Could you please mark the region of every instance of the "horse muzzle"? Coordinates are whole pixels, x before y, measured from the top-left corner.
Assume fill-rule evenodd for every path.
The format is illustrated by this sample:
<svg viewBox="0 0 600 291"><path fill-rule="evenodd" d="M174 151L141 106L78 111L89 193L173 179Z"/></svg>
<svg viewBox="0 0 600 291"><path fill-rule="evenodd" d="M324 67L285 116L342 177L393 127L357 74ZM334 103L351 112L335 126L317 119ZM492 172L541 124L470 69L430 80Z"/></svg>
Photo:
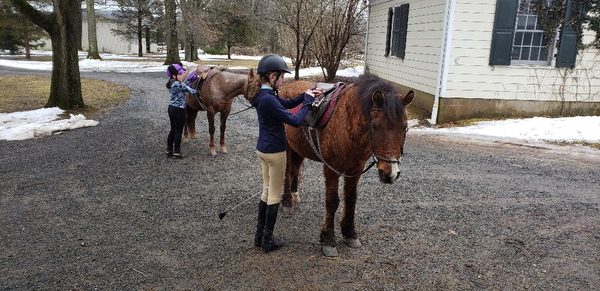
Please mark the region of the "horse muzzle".
<svg viewBox="0 0 600 291"><path fill-rule="evenodd" d="M400 170L399 168L400 162L398 159L397 161L393 161L385 164L387 165L381 167L380 168L378 164L378 172L381 183L382 182L386 184L391 184L400 177Z"/></svg>

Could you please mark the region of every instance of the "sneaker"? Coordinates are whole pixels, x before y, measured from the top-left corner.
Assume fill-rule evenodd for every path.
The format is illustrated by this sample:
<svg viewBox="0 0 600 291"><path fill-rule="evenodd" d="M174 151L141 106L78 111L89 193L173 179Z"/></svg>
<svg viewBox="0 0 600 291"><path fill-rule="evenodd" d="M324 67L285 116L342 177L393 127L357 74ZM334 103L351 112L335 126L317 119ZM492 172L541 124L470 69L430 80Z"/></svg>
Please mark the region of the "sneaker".
<svg viewBox="0 0 600 291"><path fill-rule="evenodd" d="M173 153L172 158L177 159L181 159L184 157L179 153Z"/></svg>
<svg viewBox="0 0 600 291"><path fill-rule="evenodd" d="M167 158L172 158L173 157L173 153L171 152L167 152Z"/></svg>

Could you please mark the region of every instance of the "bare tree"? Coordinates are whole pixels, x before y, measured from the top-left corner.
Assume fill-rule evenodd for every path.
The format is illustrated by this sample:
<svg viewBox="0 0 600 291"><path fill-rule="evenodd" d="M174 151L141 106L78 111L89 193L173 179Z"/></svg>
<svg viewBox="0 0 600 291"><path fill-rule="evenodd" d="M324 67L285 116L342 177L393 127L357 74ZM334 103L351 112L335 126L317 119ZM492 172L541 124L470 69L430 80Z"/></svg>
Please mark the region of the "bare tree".
<svg viewBox="0 0 600 291"><path fill-rule="evenodd" d="M363 37L366 29L366 17L365 13L366 6L363 0L329 0L325 9L327 17L327 21L323 21L314 40L314 45L311 46L311 51L324 71L325 82L330 82L334 79L342 59L345 55L346 48L350 41L354 37Z"/></svg>
<svg viewBox="0 0 600 291"><path fill-rule="evenodd" d="M81 7L81 0L53 0L53 11L50 13L43 12L33 7L26 0L12 0L12 2L22 15L46 31L50 35L53 53L52 58L53 65L51 81L50 94L46 107L58 106L62 109L72 109L83 108L84 104L81 92L81 88L78 53L78 33L82 22Z"/></svg>
<svg viewBox="0 0 600 291"><path fill-rule="evenodd" d="M323 20L323 14L325 10L326 2L318 0L284 0L280 1L272 1L273 13L261 16L276 23L283 25L293 33L294 51L292 58L295 68L295 79L299 80L299 70L304 59L307 54L310 43L318 28L321 24Z"/></svg>
<svg viewBox="0 0 600 291"><path fill-rule="evenodd" d="M98 50L97 41L96 20L95 15L94 0L86 0L87 13L88 45L88 54L87 59L101 59Z"/></svg>
<svg viewBox="0 0 600 291"><path fill-rule="evenodd" d="M180 9L183 20L181 26L185 36L184 42L185 56L185 60L190 61L198 60L197 49L201 46L214 39L214 34L210 28L206 20L207 18L207 6L213 1L209 0L180 0Z"/></svg>
<svg viewBox="0 0 600 291"><path fill-rule="evenodd" d="M176 4L175 0L165 0L165 20L166 24L167 44L167 54L166 59L164 64L168 65L171 64L180 62L180 59L178 49L177 23L176 14Z"/></svg>

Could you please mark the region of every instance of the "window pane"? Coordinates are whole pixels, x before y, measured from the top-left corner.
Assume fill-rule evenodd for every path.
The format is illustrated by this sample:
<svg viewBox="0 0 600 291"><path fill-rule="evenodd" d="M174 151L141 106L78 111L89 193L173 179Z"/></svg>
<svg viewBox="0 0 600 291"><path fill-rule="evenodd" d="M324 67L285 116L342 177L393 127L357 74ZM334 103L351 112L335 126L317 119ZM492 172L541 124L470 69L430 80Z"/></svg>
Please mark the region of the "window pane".
<svg viewBox="0 0 600 291"><path fill-rule="evenodd" d="M518 16L517 29L525 29L527 17L525 16Z"/></svg>
<svg viewBox="0 0 600 291"><path fill-rule="evenodd" d="M523 45L531 45L532 41L532 39L533 33L529 32L525 32L524 35L523 41Z"/></svg>
<svg viewBox="0 0 600 291"><path fill-rule="evenodd" d="M540 46L542 42L543 33L541 32L535 32L533 36L533 40L532 45L535 46Z"/></svg>
<svg viewBox="0 0 600 291"><path fill-rule="evenodd" d="M548 49L546 47L542 47L540 52L539 59L540 60L544 60L544 61L548 60Z"/></svg>
<svg viewBox="0 0 600 291"><path fill-rule="evenodd" d="M523 41L523 32L516 32L514 41L514 45L522 45Z"/></svg>
<svg viewBox="0 0 600 291"><path fill-rule="evenodd" d="M526 29L529 30L533 30L535 29L535 25L537 21L537 16L535 16L531 15L527 17L527 22Z"/></svg>
<svg viewBox="0 0 600 291"><path fill-rule="evenodd" d="M531 49L531 53L530 60L534 61L538 61L539 59L539 54L540 48L535 48L535 47Z"/></svg>
<svg viewBox="0 0 600 291"><path fill-rule="evenodd" d="M530 48L528 47L523 47L521 53L520 60L529 60L529 58Z"/></svg>
<svg viewBox="0 0 600 291"><path fill-rule="evenodd" d="M511 55L511 59L514 60L519 60L520 56L520 47L513 47Z"/></svg>

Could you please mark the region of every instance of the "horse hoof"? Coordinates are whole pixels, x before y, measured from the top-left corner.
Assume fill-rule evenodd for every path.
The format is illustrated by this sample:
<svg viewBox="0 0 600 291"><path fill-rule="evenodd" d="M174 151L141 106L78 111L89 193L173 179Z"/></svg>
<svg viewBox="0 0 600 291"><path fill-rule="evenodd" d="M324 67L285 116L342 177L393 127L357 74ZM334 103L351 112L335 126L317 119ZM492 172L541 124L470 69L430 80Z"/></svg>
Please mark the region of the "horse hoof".
<svg viewBox="0 0 600 291"><path fill-rule="evenodd" d="M189 138L185 137L184 136L183 143L187 144L190 140Z"/></svg>
<svg viewBox="0 0 600 291"><path fill-rule="evenodd" d="M345 244L350 247L353 248L358 248L362 246L362 245L359 239L357 238L355 239L345 239Z"/></svg>
<svg viewBox="0 0 600 291"><path fill-rule="evenodd" d="M221 148L221 152L223 153L227 153L228 152L227 147L223 146Z"/></svg>
<svg viewBox="0 0 600 291"><path fill-rule="evenodd" d="M217 156L217 153L215 149L213 148L212 148L208 151L210 151L210 155L214 157Z"/></svg>
<svg viewBox="0 0 600 291"><path fill-rule="evenodd" d="M299 192L295 192L291 193L292 197L292 201L295 203L299 203L301 202L301 198L300 197Z"/></svg>
<svg viewBox="0 0 600 291"><path fill-rule="evenodd" d="M334 246L322 246L322 252L324 256L329 257L337 257L338 255L337 248Z"/></svg>
<svg viewBox="0 0 600 291"><path fill-rule="evenodd" d="M197 139L197 136L196 135L192 135L191 138L192 139Z"/></svg>

